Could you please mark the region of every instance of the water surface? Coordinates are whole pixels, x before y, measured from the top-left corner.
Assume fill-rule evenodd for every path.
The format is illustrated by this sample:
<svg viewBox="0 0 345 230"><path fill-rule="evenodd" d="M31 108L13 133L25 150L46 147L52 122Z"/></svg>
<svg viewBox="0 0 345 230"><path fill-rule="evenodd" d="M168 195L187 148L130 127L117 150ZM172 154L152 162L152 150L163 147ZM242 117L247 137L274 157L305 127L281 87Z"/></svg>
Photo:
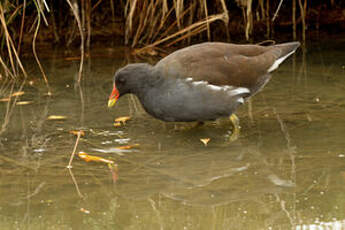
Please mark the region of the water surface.
<svg viewBox="0 0 345 230"><path fill-rule="evenodd" d="M316 226L320 229L345 229L345 62L344 43L310 44L304 54L301 50L281 66L265 89L237 111L242 126L240 138L233 143L228 142L230 126L226 119L196 127L183 124L169 124L156 120L145 113L134 96L124 96L111 111L107 107L107 99L112 87L112 74L127 62L125 49L119 48L93 51L85 64L83 80L80 87L76 84L78 60L65 59L68 55L57 52L55 57L44 57L42 63L49 79L52 96L46 96L47 91L33 60L27 58L24 63L30 70L29 79L23 87L24 94L18 99L31 104L14 106L7 115L7 102L0 102L0 112L3 127L0 139L0 229L311 229ZM114 160L118 166L118 178L115 183L107 164L86 162L75 156L71 172L66 168L77 137L68 132L72 130L85 130L85 136L81 138L76 150ZM131 120L121 127L113 127L115 117L130 116ZM115 147L138 144L136 148L120 151ZM50 115L67 116L62 120L47 120ZM2 99L10 94L8 87L0 90ZM200 138L211 138L207 146L201 143ZM19 90L18 83L14 91Z"/></svg>

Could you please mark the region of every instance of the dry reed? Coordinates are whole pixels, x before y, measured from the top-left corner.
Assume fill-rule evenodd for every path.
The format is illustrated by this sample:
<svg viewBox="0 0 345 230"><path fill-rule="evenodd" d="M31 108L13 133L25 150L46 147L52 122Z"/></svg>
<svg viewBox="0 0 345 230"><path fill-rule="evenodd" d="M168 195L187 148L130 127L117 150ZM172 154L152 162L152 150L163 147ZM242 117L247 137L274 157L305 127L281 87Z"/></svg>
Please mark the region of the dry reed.
<svg viewBox="0 0 345 230"><path fill-rule="evenodd" d="M39 60L36 49L36 44L42 20L47 27L51 27L56 41L65 36L67 45L76 39L80 39L81 60L78 76L78 83L81 80L85 53L84 48L90 48L93 32L94 20L105 12L111 14L112 22L123 20L123 39L125 44L135 48L140 48L137 54L163 45L170 46L180 42L190 42L193 36L199 35L202 40L213 40L214 32L222 32L230 41L230 19L233 23L239 18L233 18L241 8L243 20L238 20L237 24L242 24L239 28L243 28L243 34L246 40L253 39L254 28L259 22L266 27L266 37L270 39L274 31L273 22L277 23L280 19L280 10L290 7L292 14L291 21L293 38L297 41L298 23L301 23L301 34L302 40L306 40L307 17L308 7L314 7L305 0L280 1L262 0L235 0L231 1L217 0L211 2L204 0L194 0L190 1L176 0L130 0L112 1L99 0L94 3L90 0L79 1L75 0L56 1L36 0L25 0L21 1L5 0L0 3L0 36L2 40L0 47L0 59L1 73L10 78L16 78L22 73L26 78L26 73L20 61L21 48L24 35L32 38L32 51L45 82L49 88L48 79ZM73 18L68 15L59 15L61 7L72 12ZM330 7L336 7L342 1L328 0ZM224 30L219 29L220 24L224 24ZM74 32L77 27L79 31L79 36ZM72 26L65 28L67 24L72 24ZM215 24L216 20L223 23ZM61 16L56 19L56 15ZM236 8L234 3L238 4ZM102 24L105 30L107 28Z"/></svg>
<svg viewBox="0 0 345 230"><path fill-rule="evenodd" d="M81 43L80 46L81 54L79 70L78 75L78 83L80 83L82 75L84 59L84 46L85 48L84 42L84 38L83 29L82 29L84 25L82 25L79 14L79 10L78 3L74 0L72 5L71 1L70 3L70 0L66 0L72 11L75 18L77 22L78 27L80 34Z"/></svg>

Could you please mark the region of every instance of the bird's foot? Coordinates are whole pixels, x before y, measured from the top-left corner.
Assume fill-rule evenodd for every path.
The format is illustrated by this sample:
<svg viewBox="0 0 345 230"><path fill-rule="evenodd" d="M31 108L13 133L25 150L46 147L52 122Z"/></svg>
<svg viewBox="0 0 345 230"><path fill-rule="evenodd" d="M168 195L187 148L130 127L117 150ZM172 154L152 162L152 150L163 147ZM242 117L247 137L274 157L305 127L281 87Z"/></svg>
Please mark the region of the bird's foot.
<svg viewBox="0 0 345 230"><path fill-rule="evenodd" d="M240 134L240 130L239 119L235 114L232 114L229 118L230 121L232 126L233 127L232 132L230 136L229 141L232 142L238 139Z"/></svg>

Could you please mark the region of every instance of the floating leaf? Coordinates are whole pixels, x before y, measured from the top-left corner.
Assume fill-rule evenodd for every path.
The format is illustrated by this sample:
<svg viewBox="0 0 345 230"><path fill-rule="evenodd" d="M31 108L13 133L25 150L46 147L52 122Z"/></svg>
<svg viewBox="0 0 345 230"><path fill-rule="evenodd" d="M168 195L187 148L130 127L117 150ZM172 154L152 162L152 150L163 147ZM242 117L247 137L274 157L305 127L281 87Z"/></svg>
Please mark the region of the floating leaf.
<svg viewBox="0 0 345 230"><path fill-rule="evenodd" d="M65 57L64 59L68 61L80 60L81 57L79 56L75 57Z"/></svg>
<svg viewBox="0 0 345 230"><path fill-rule="evenodd" d="M101 162L109 164L114 164L114 161L105 159L101 157L89 155L87 153L83 152L79 152L78 155L79 157L83 159L87 162L92 162L90 161L97 162Z"/></svg>
<svg viewBox="0 0 345 230"><path fill-rule="evenodd" d="M116 147L117 149L121 149L122 150L134 148L140 146L139 144L132 144L134 145L129 145Z"/></svg>
<svg viewBox="0 0 345 230"><path fill-rule="evenodd" d="M205 145L206 147L207 145L210 140L210 138L203 138L199 140Z"/></svg>
<svg viewBox="0 0 345 230"><path fill-rule="evenodd" d="M306 114L307 119L309 122L313 121L313 120L310 115L311 114Z"/></svg>
<svg viewBox="0 0 345 230"><path fill-rule="evenodd" d="M78 136L79 132L80 134L80 136L85 136L85 132L81 130L78 131L74 130L70 130L72 131L68 131L70 132L68 133Z"/></svg>
<svg viewBox="0 0 345 230"><path fill-rule="evenodd" d="M9 97L14 97L23 95L24 93L24 91L19 91L14 93Z"/></svg>
<svg viewBox="0 0 345 230"><path fill-rule="evenodd" d="M6 102L10 101L10 98L2 98L1 100L0 98L0 102Z"/></svg>
<svg viewBox="0 0 345 230"><path fill-rule="evenodd" d="M132 119L128 116L122 116L124 117L119 117L115 119L115 122L119 122L125 124L128 120Z"/></svg>
<svg viewBox="0 0 345 230"><path fill-rule="evenodd" d="M66 116L54 115L50 115L50 117L49 115L47 119L50 120L64 120L68 118Z"/></svg>
<svg viewBox="0 0 345 230"><path fill-rule="evenodd" d="M53 200L41 200L40 203L44 203L51 204L53 203Z"/></svg>
<svg viewBox="0 0 345 230"><path fill-rule="evenodd" d="M15 104L17 105L26 105L31 104L34 102L32 101L20 101Z"/></svg>
<svg viewBox="0 0 345 230"><path fill-rule="evenodd" d="M114 127L120 127L121 126L121 122L115 122L114 125Z"/></svg>
<svg viewBox="0 0 345 230"><path fill-rule="evenodd" d="M80 211L86 214L90 214L90 211L86 209L82 208L80 208Z"/></svg>

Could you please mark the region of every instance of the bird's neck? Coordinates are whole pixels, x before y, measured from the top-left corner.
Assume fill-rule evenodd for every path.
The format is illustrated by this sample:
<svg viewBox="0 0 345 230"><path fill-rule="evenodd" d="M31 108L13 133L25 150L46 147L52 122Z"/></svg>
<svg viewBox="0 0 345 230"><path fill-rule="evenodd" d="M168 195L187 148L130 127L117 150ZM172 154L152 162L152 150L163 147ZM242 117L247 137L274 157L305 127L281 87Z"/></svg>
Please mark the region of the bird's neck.
<svg viewBox="0 0 345 230"><path fill-rule="evenodd" d="M143 72L137 75L133 86L131 92L139 97L143 96L145 94L153 88L155 88L159 87L163 80L164 79L160 76L159 72L155 71L154 67L150 66L152 68L150 68Z"/></svg>

